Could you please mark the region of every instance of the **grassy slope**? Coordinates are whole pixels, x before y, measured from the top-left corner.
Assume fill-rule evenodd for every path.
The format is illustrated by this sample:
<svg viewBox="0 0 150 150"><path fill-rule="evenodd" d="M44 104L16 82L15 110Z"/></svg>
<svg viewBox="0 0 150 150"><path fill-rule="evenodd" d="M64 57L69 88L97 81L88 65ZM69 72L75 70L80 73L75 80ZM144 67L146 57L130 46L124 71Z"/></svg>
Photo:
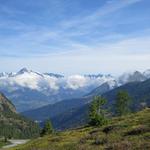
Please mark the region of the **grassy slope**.
<svg viewBox="0 0 150 150"><path fill-rule="evenodd" d="M6 145L11 144L10 142L4 142L4 140L0 139L0 148Z"/></svg>
<svg viewBox="0 0 150 150"><path fill-rule="evenodd" d="M103 149L114 150L146 150L150 149L150 108L149 108L137 113L129 115L125 117L117 118L112 119L108 125L99 128L87 127L77 129L58 133L34 140L24 145L19 146L15 148L9 149L12 150L99 150ZM106 131L108 132L106 135Z"/></svg>

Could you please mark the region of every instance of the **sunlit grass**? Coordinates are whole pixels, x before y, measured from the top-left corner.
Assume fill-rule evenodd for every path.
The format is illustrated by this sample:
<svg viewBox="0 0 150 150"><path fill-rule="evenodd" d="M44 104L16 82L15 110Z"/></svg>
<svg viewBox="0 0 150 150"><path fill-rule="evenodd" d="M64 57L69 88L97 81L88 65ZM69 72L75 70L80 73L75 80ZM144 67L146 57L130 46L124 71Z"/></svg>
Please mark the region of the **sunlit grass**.
<svg viewBox="0 0 150 150"><path fill-rule="evenodd" d="M137 113L122 117L112 119L109 123L109 124L102 127L86 127L69 131L59 132L52 135L47 136L33 140L24 145L19 146L15 148L9 149L12 150L98 150L109 149L116 150L133 149L138 150L136 149L142 150L142 149L146 150L150 149L150 109L148 108L138 113Z"/></svg>

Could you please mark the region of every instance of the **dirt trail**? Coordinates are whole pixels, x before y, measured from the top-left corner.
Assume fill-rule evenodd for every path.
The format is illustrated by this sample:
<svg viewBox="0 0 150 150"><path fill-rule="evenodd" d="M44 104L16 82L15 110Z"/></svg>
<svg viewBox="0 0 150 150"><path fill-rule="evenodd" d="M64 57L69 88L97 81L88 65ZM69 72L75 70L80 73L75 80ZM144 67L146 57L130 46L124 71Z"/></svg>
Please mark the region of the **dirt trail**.
<svg viewBox="0 0 150 150"><path fill-rule="evenodd" d="M2 148L5 149L17 146L17 145L24 144L30 140L8 140L12 143L9 145L7 145Z"/></svg>

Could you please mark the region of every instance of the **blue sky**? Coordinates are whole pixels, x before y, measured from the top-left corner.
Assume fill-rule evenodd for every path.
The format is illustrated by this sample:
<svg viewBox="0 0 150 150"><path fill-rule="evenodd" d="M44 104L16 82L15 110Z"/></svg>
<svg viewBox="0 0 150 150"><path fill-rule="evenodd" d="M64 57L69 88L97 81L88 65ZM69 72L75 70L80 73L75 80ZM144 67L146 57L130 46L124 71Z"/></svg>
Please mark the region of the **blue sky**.
<svg viewBox="0 0 150 150"><path fill-rule="evenodd" d="M150 68L150 0L70 0L30 0L26 1L22 0L0 0L0 65L1 63L0 71L15 71L23 67L43 72L51 72L67 74L72 74L77 73L81 74L88 73L110 73L117 74L129 70L144 70Z"/></svg>

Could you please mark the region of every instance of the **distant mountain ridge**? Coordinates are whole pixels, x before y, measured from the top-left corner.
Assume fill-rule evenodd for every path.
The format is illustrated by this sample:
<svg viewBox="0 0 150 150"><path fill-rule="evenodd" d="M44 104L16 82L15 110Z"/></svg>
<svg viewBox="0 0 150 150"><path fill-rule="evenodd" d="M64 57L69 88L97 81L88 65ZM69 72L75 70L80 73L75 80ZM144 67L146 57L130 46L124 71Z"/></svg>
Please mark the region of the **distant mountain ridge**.
<svg viewBox="0 0 150 150"><path fill-rule="evenodd" d="M12 73L0 73L0 91L2 91L13 103L16 107L18 111L26 111L26 110L38 108L45 105L57 103L57 102L68 99L68 100L82 97L86 95L91 93L98 88L97 90L101 91L101 95L102 94L110 90L130 82L141 81L143 81L149 78L150 78L150 70L147 70L143 72L136 71L132 72L126 73L118 77L115 77L109 74L105 75L101 74L93 75L95 74L83 75L71 75L66 77L66 76L58 74L50 73L41 73L30 70L26 68L24 68L19 71L15 73L11 72Z"/></svg>
<svg viewBox="0 0 150 150"><path fill-rule="evenodd" d="M150 79L147 80L142 82L131 82L121 86L113 89L103 94L101 92L101 88L96 88L96 90L93 90L93 93L91 93L84 97L77 99L72 99L67 101L67 100L59 102L53 105L48 105L44 107L42 107L38 109L32 110L25 112L23 112L23 116L24 115L35 120L37 120L41 122L45 120L46 119L51 118L56 129L65 129L80 126L78 125L83 125L87 122L88 118L88 111L89 105L92 100L93 95L100 95L104 97L108 100L107 105L107 107L112 108L113 111L113 104L115 103L115 99L118 91L122 90L127 91L132 98L133 100L132 106L132 110L138 110L142 107L143 103L144 105L149 107L150 105Z"/></svg>

